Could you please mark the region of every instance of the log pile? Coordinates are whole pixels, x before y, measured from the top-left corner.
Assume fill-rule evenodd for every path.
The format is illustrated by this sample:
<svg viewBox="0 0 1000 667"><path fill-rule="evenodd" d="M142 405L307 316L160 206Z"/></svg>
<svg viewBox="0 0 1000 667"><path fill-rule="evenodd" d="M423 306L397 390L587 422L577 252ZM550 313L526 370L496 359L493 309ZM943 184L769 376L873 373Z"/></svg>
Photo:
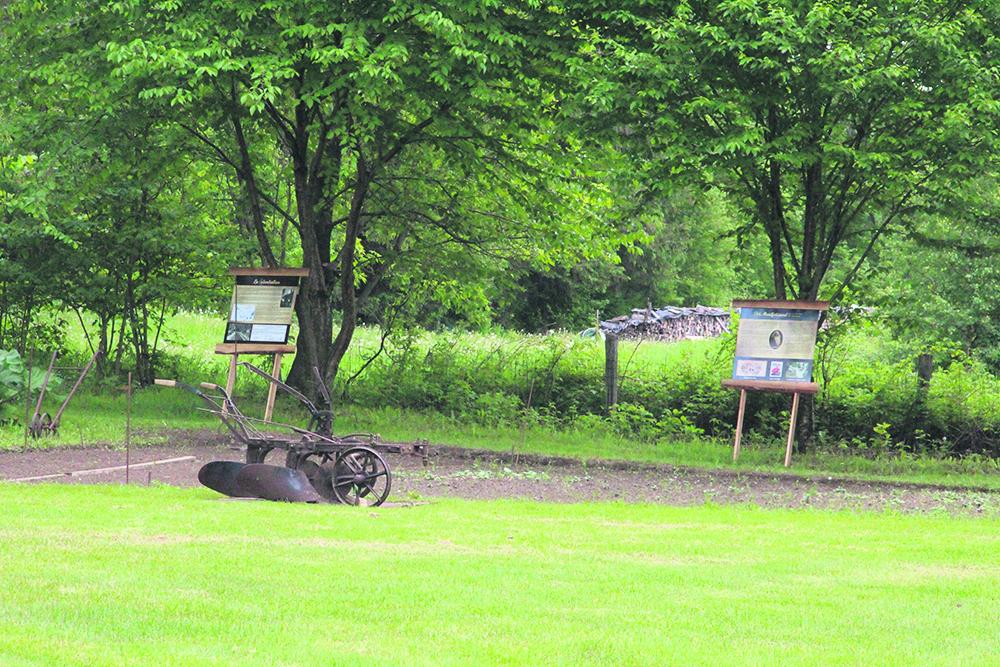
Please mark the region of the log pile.
<svg viewBox="0 0 1000 667"><path fill-rule="evenodd" d="M633 309L630 315L624 315L601 322L601 330L606 333L613 333L624 339L636 339L666 341L670 342L695 338L717 337L730 331L730 315L729 310L698 305L692 308L667 306L660 308Z"/></svg>

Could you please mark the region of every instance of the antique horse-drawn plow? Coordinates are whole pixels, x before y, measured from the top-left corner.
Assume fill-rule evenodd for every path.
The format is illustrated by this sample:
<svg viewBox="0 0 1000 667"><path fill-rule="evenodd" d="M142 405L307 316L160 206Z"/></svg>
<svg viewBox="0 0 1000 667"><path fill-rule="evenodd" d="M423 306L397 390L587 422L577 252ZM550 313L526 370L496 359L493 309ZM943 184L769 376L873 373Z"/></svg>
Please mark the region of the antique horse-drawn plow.
<svg viewBox="0 0 1000 667"><path fill-rule="evenodd" d="M218 416L246 454L246 463L227 461L209 462L198 472L199 481L207 487L232 497L257 497L272 500L303 502L336 502L354 505L380 506L388 497L391 489L391 471L383 453L419 454L427 462L428 446L426 442L384 444L376 434L358 433L339 436L332 435L332 412L328 409L321 409L303 394L247 362L239 362L243 366L272 383L299 401L311 413L308 428L254 419L242 413L224 389L213 383L204 383L196 387L172 380L155 380L158 385L181 388L194 394L207 404L205 410ZM285 451L284 466L269 465L264 461L273 450ZM316 368L314 370L325 406L331 405L330 396ZM258 424L287 429L295 436L283 436L261 430Z"/></svg>

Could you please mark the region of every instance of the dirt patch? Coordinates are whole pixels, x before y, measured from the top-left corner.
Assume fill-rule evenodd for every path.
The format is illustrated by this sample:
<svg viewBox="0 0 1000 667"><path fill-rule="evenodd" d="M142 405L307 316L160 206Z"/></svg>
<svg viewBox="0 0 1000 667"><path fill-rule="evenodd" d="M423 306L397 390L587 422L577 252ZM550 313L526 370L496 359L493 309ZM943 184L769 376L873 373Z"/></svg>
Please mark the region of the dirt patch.
<svg viewBox="0 0 1000 667"><path fill-rule="evenodd" d="M677 505L726 504L752 504L766 507L847 509L913 512L944 511L950 513L1000 516L1000 492L821 478L810 479L790 475L696 470L667 466L613 462L587 462L555 457L520 456L515 460L501 453L434 446L428 466L424 466L418 457L388 455L393 474L392 502L404 502L446 496L479 499L520 498L551 502L610 501ZM226 438L213 430L170 432L170 445L155 445L132 449L130 464L139 464L188 456L188 460L131 469L130 484L164 483L179 486L197 486L197 469L211 460L242 460L243 452L229 447ZM75 476L65 473L125 465L124 450L94 447L0 452L0 481L47 475L59 475L45 482L125 484L124 469ZM268 462L282 464L282 452L271 453Z"/></svg>

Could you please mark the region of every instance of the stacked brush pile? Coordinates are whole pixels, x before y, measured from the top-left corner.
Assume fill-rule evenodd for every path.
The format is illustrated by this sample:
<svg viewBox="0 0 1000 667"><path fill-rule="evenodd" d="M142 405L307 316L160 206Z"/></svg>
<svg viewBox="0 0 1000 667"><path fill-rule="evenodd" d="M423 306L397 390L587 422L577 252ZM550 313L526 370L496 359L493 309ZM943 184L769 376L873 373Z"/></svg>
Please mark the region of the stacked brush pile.
<svg viewBox="0 0 1000 667"><path fill-rule="evenodd" d="M625 315L601 322L601 330L605 333L611 333L625 339L640 339L666 341L670 342L695 338L717 337L730 331L730 310L699 305L692 308L667 306L660 308L633 309L630 315Z"/></svg>

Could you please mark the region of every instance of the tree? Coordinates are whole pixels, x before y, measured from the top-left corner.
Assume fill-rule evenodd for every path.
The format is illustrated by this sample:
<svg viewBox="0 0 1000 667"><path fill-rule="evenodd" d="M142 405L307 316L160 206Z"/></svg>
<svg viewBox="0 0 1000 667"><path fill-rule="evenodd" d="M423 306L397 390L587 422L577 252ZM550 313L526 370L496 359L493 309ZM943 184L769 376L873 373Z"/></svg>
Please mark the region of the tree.
<svg viewBox="0 0 1000 667"><path fill-rule="evenodd" d="M264 265L277 264L267 220L276 216L296 228L303 264L311 270L296 307L301 332L290 382L309 385L311 365L322 368L331 383L353 335L364 302L408 255L427 257L431 249L452 243L471 254L503 244L544 267L560 257L607 253L621 242L594 214L596 198L579 177L586 154L568 138L553 136L554 127L543 119L556 102L559 59L569 48L571 30L558 7L530 2L452 2L438 8L417 2L353 2L330 4L293 0L266 3L207 0L186 4L127 1L76 9L78 21L101 21L116 76L143 86L142 97L198 140L238 177ZM290 182L291 209L276 194L282 178ZM574 198L572 220L563 215L570 207L549 205L565 196ZM342 317L335 337L331 313L336 306Z"/></svg>
<svg viewBox="0 0 1000 667"><path fill-rule="evenodd" d="M120 371L126 356L131 356L139 384L152 384L160 330L166 310L205 302L200 288L212 285L210 260L215 253L235 257L237 245L221 238L217 221L225 212L217 190L207 187L206 166L183 157L193 140L185 133L171 132L137 97L135 88L109 79L97 89L91 83L110 73L101 44L92 41L94 24L68 22L64 14L53 12L51 32L2 32L0 64L4 89L2 113L6 119L0 145L0 208L4 232L0 240L0 321L10 298L20 298L25 315L55 305L75 311L93 352L101 352L97 372ZM51 343L32 331L34 345Z"/></svg>
<svg viewBox="0 0 1000 667"><path fill-rule="evenodd" d="M946 214L931 215L909 234L891 239L875 262L875 268L863 277L862 285L890 329L915 352L924 352L942 343L958 346L967 354L979 357L995 370L1000 369L1000 304L995 297L1000 285L1000 270L995 259L1000 251L1000 184L995 181L976 179L964 184L956 184L957 200Z"/></svg>
<svg viewBox="0 0 1000 667"><path fill-rule="evenodd" d="M745 211L747 221L740 233L762 232L768 243L774 298L816 299L823 296L837 301L886 234L912 225L920 213L938 207L949 184L994 170L1000 99L997 5L986 1L958 3L945 0L818 2L738 0L685 0L667 8L637 3L633 10L600 11L587 24L593 46L573 62L588 82L584 97L590 118L612 118L615 140L631 147L644 160L648 178L676 182L680 176L694 176L725 188Z"/></svg>
<svg viewBox="0 0 1000 667"><path fill-rule="evenodd" d="M644 234L628 247L619 250L618 256L545 271L534 270L528 267L514 274L515 282L504 289L497 313L499 321L526 330L536 330L555 327L580 328L594 325L595 311L600 311L604 319L652 304L656 307L667 305L724 305L735 294L752 295L760 293L759 286L769 278L757 270L753 260L758 248L739 247L732 236L733 216L723 194L714 190L702 193L693 188L678 188L668 195L651 193L636 200L637 193L627 187L614 188L617 216L640 224ZM744 239L744 246L756 240Z"/></svg>

